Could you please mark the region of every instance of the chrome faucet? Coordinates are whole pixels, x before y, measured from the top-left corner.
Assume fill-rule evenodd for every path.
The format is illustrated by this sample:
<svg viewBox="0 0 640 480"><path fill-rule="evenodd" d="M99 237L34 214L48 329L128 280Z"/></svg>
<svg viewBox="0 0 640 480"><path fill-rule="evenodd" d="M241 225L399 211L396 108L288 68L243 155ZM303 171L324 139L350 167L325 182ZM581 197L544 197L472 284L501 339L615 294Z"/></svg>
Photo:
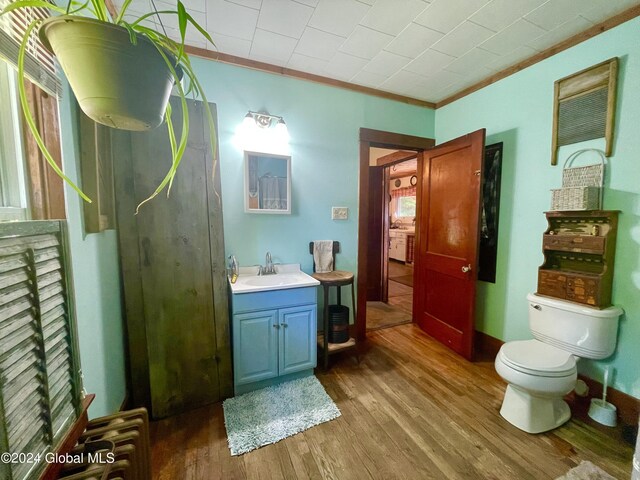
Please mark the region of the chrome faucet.
<svg viewBox="0 0 640 480"><path fill-rule="evenodd" d="M265 266L263 267L259 267L258 274L259 275L269 275L276 274L275 266L274 266L270 252L267 252L266 255Z"/></svg>

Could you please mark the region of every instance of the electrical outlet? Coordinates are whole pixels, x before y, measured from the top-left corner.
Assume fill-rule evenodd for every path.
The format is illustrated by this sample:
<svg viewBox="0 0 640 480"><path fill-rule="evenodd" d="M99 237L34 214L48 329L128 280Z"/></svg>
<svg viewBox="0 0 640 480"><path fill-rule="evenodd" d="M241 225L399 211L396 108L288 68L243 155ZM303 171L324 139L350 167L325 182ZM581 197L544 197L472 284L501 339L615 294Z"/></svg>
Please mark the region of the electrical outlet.
<svg viewBox="0 0 640 480"><path fill-rule="evenodd" d="M348 208L346 207L332 207L332 220L347 220L348 218Z"/></svg>

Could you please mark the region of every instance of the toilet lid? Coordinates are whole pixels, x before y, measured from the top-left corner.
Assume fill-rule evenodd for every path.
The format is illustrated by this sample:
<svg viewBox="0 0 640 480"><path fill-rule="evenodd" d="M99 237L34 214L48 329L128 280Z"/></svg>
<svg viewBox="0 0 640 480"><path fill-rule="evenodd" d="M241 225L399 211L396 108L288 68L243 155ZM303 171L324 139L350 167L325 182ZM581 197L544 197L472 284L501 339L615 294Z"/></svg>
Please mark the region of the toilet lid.
<svg viewBox="0 0 640 480"><path fill-rule="evenodd" d="M535 375L542 376L566 376L572 374L575 370L576 366L575 359L571 353L565 351L541 342L537 340L527 340L525 341L518 341L508 342L503 345L500 351L501 358L503 362L518 370Z"/></svg>

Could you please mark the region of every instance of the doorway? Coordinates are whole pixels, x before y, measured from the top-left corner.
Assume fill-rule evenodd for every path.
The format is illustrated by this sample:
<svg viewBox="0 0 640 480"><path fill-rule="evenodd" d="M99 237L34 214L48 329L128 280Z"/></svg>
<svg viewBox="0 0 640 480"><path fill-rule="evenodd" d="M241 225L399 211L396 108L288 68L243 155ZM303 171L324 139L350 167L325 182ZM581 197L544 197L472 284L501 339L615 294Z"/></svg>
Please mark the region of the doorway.
<svg viewBox="0 0 640 480"><path fill-rule="evenodd" d="M392 165L413 158L419 153L434 146L434 139L361 128L360 133L360 186L359 213L357 303L358 319L356 326L356 333L359 340L365 340L368 320L367 301L381 301L388 302L388 283L389 267L388 257L390 224L389 219L389 187L385 190L382 186L389 185ZM378 163L378 157L371 161L371 148L386 149L382 156L387 157ZM416 171L417 180L420 181L420 167ZM395 269L392 275L396 274Z"/></svg>
<svg viewBox="0 0 640 480"><path fill-rule="evenodd" d="M384 281L371 281L374 276L384 278L390 268L386 261L387 243L381 241L386 230L380 226L380 217L389 203L385 194L378 191L379 180L389 176L382 165L371 165L370 147L412 150L417 152L417 165L416 216L420 224L415 237L415 262L413 308L413 318L424 331L468 359L472 359L475 328L475 298L478 262L478 237L480 226L480 194L485 134L484 129L456 138L438 146L430 139L365 129L360 129L360 176L358 266L358 319L356 330L359 341L366 339L367 323L367 300L371 299L377 285L384 285ZM388 212L381 216L386 222Z"/></svg>
<svg viewBox="0 0 640 480"><path fill-rule="evenodd" d="M376 147L370 147L370 165L382 169L379 175L371 175L370 191L372 203L381 202L382 208L373 208L372 215L380 215L380 219L372 223L372 227L382 229L382 235L374 235L381 243L379 250L381 256L382 266L380 275L372 275L367 278L367 331L377 330L413 322L413 295L415 236L416 227L417 151L384 149Z"/></svg>

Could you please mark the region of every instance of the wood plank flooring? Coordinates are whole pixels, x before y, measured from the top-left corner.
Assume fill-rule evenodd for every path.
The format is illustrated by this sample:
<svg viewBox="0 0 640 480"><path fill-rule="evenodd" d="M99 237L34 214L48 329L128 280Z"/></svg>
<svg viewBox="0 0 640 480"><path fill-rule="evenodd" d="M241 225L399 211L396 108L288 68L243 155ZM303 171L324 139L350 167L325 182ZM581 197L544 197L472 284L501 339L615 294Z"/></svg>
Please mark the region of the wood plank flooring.
<svg viewBox="0 0 640 480"><path fill-rule="evenodd" d="M241 456L231 457L227 445L221 403L157 422L151 425L153 479L346 479L554 479L587 459L620 480L629 478L633 450L630 446L613 439L583 421L573 420L551 433L530 435L518 430L500 417L499 410L505 385L494 371L492 362L469 363L433 340L412 324L370 332L359 366L351 355L335 356L329 372L318 371L317 376L343 413L341 417L279 442Z"/></svg>

